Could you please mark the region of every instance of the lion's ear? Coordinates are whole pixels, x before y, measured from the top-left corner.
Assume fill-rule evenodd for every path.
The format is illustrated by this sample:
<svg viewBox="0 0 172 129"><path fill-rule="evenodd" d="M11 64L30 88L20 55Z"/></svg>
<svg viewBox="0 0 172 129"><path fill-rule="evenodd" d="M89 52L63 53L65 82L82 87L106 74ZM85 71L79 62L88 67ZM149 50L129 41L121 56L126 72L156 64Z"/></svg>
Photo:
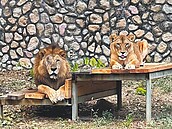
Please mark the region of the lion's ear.
<svg viewBox="0 0 172 129"><path fill-rule="evenodd" d="M135 35L131 34L129 36L128 34L128 38L130 41L134 41L135 39Z"/></svg>
<svg viewBox="0 0 172 129"><path fill-rule="evenodd" d="M114 33L109 36L110 42L114 42L112 41L116 40L117 36L116 33Z"/></svg>
<svg viewBox="0 0 172 129"><path fill-rule="evenodd" d="M66 58L66 52L64 50L60 50L59 53L60 56L64 58Z"/></svg>
<svg viewBox="0 0 172 129"><path fill-rule="evenodd" d="M41 49L38 54L38 55L41 60L44 56L46 52L45 49Z"/></svg>

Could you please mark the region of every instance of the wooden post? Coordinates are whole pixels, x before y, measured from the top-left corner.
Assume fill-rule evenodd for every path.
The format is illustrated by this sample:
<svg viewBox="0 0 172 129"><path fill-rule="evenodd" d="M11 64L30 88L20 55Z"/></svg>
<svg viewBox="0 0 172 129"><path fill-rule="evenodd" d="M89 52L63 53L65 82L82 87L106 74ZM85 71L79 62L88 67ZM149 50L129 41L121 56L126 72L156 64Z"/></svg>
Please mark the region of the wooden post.
<svg viewBox="0 0 172 129"><path fill-rule="evenodd" d="M116 86L117 84L116 88L117 94L117 110L120 110L122 106L122 81L120 80L118 81L116 81Z"/></svg>
<svg viewBox="0 0 172 129"><path fill-rule="evenodd" d="M3 121L3 105L0 105L0 112L1 118Z"/></svg>
<svg viewBox="0 0 172 129"><path fill-rule="evenodd" d="M147 81L146 79L146 86L147 90L146 97L146 122L150 122L151 120L151 96L152 92L151 87L151 80L150 77Z"/></svg>
<svg viewBox="0 0 172 129"><path fill-rule="evenodd" d="M75 76L77 75L73 74L72 77L72 120L76 121L78 117L78 88L76 84L76 77Z"/></svg>

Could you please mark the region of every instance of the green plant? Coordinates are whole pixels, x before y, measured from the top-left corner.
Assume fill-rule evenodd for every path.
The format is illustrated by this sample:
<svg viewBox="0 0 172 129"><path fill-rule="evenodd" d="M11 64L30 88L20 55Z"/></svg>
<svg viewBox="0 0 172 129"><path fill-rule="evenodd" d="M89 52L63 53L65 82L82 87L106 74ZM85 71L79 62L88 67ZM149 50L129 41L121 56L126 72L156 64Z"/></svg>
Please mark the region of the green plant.
<svg viewBox="0 0 172 129"><path fill-rule="evenodd" d="M123 122L124 126L128 128L131 124L133 120L133 117L131 113L127 115L125 121Z"/></svg>
<svg viewBox="0 0 172 129"><path fill-rule="evenodd" d="M145 96L146 94L146 90L142 87L138 87L136 90L136 94L138 95L142 95Z"/></svg>
<svg viewBox="0 0 172 129"><path fill-rule="evenodd" d="M78 71L79 69L79 65L77 63L73 63L75 64L71 65L71 71L74 72Z"/></svg>
<svg viewBox="0 0 172 129"><path fill-rule="evenodd" d="M33 69L34 68L30 69L29 74L32 78L34 77L34 73Z"/></svg>

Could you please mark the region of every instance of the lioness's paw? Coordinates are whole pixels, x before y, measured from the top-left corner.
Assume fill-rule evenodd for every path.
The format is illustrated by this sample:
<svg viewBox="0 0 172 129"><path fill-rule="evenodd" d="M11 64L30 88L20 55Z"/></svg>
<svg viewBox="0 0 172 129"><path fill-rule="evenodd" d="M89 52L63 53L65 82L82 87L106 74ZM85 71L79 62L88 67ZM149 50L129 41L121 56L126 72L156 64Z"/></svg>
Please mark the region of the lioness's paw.
<svg viewBox="0 0 172 129"><path fill-rule="evenodd" d="M135 65L129 64L128 63L125 67L125 69L135 69L136 68Z"/></svg>
<svg viewBox="0 0 172 129"><path fill-rule="evenodd" d="M120 64L116 64L118 65L114 65L113 64L112 69L122 69L124 67Z"/></svg>

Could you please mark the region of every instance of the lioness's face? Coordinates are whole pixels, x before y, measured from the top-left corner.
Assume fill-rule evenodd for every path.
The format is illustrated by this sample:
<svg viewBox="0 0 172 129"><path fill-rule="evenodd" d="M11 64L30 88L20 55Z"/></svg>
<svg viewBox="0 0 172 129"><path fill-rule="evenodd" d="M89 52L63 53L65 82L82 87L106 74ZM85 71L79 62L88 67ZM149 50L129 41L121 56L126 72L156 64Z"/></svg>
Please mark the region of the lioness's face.
<svg viewBox="0 0 172 129"><path fill-rule="evenodd" d="M61 66L62 64L62 60L63 60L59 55L55 55L49 54L51 55L47 55L44 60L44 64L46 67L49 75L51 79L57 79L58 78L58 74Z"/></svg>
<svg viewBox="0 0 172 129"><path fill-rule="evenodd" d="M133 43L134 39L133 35L127 35L129 36L123 35L115 36L117 35L113 34L110 36L111 46L111 51L115 51L120 61L121 60L126 60L127 56L129 53L129 52L133 51Z"/></svg>

